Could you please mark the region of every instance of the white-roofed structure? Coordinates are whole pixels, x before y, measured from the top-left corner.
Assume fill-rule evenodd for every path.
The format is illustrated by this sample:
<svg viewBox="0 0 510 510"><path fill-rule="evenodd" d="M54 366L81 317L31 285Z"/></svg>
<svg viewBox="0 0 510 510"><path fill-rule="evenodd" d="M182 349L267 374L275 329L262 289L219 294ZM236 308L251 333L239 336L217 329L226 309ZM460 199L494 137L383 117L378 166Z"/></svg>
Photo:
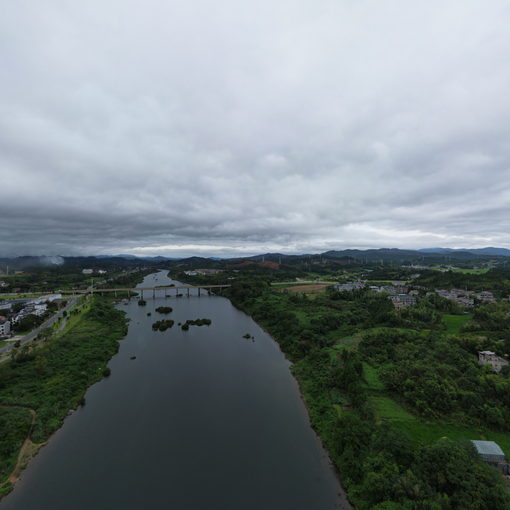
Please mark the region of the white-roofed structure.
<svg viewBox="0 0 510 510"><path fill-rule="evenodd" d="M505 462L505 455L504 453L498 444L492 441L472 440L471 442L474 446L481 460L490 463L496 464L501 462Z"/></svg>

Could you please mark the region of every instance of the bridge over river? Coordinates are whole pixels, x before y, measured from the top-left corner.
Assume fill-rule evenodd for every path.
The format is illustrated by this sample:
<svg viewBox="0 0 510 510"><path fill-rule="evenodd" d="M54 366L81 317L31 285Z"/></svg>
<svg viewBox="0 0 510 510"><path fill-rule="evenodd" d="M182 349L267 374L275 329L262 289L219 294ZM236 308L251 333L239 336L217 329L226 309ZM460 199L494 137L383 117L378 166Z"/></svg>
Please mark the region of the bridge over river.
<svg viewBox="0 0 510 510"><path fill-rule="evenodd" d="M59 290L58 293L65 294L96 294L109 293L113 292L116 296L118 292L129 292L133 291L140 292L142 299L148 294L155 298L157 291L163 291L165 297L169 297L172 295L172 291L175 290L175 296L179 296L184 295L179 291L185 291L188 296L190 295L190 289L197 289L199 297L202 289L211 292L231 287L231 285L227 284L218 284L216 285L179 285L143 287L128 287L106 288L71 289L65 290ZM169 290L171 294L167 294ZM129 293L128 297L131 297Z"/></svg>

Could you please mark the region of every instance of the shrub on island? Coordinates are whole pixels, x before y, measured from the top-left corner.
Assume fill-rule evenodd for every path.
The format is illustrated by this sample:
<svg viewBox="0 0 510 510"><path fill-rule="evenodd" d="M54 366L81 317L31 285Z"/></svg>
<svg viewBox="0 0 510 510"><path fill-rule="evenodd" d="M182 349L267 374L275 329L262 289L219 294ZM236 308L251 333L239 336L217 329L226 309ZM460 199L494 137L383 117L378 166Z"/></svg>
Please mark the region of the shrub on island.
<svg viewBox="0 0 510 510"><path fill-rule="evenodd" d="M181 326L183 330L188 330L190 326L194 326L192 325L198 326L209 325L212 323L211 319L205 318L201 318L203 319L188 320Z"/></svg>
<svg viewBox="0 0 510 510"><path fill-rule="evenodd" d="M170 328L174 325L174 321L172 320L161 320L163 321L158 321L152 324L152 329L155 331L159 330L160 331L164 331L169 328Z"/></svg>
<svg viewBox="0 0 510 510"><path fill-rule="evenodd" d="M156 308L156 312L163 314L168 314L172 312L173 311L172 307L163 306L159 306L161 307Z"/></svg>

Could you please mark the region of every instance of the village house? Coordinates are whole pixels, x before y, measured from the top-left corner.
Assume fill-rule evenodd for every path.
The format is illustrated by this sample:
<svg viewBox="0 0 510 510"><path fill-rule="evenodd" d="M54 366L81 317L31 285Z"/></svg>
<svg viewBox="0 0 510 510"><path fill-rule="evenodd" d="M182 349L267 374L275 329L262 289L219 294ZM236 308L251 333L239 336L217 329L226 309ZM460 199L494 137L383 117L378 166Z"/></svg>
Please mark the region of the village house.
<svg viewBox="0 0 510 510"><path fill-rule="evenodd" d="M476 295L482 302L487 303L491 303L496 302L496 299L491 291L482 291L476 294Z"/></svg>
<svg viewBox="0 0 510 510"><path fill-rule="evenodd" d="M416 305L416 299L414 296L410 296L405 294L400 294L398 295L390 295L389 298L392 302L394 306L397 310L411 306L412 306Z"/></svg>
<svg viewBox="0 0 510 510"><path fill-rule="evenodd" d="M499 373L503 367L509 365L509 361L497 355L491 351L478 351L479 359L479 365L491 365L492 369L497 373Z"/></svg>
<svg viewBox="0 0 510 510"><path fill-rule="evenodd" d="M465 290L461 289L453 289L449 290L441 289L435 289L435 293L444 298L449 299L463 306L470 307L474 306L474 301L473 297L475 295L474 291ZM427 296L433 293L428 292Z"/></svg>

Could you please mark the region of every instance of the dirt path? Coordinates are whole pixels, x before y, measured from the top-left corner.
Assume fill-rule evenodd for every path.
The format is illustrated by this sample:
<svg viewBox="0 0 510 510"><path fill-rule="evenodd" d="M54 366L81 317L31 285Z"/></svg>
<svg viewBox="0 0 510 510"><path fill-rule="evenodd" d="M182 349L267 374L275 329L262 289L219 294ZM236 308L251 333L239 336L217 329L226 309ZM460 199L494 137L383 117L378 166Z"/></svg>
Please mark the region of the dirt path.
<svg viewBox="0 0 510 510"><path fill-rule="evenodd" d="M46 444L45 442L37 444L31 441L31 435L36 417L36 411L30 408L23 406L3 404L0 404L0 407L21 407L25 409L28 409L31 415L31 422L29 432L18 454L17 461L13 470L6 481L0 484L0 488L2 488L9 483L13 485L18 481L22 471L28 462L43 445Z"/></svg>

